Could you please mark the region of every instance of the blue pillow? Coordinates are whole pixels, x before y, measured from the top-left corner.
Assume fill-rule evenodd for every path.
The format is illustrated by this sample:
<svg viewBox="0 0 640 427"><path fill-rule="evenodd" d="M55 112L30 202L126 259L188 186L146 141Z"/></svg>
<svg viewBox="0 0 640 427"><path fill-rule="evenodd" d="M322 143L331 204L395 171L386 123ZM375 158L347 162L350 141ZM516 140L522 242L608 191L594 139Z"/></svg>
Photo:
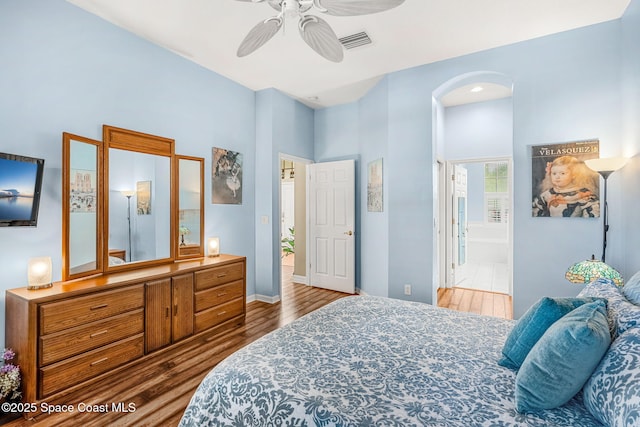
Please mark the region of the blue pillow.
<svg viewBox="0 0 640 427"><path fill-rule="evenodd" d="M520 412L528 412L543 409L552 409L563 405L577 394L593 373L609 347L611 340L606 314L606 305L604 301L596 301L578 307L552 325L532 349L522 365L516 377L515 397L516 409Z"/></svg>
<svg viewBox="0 0 640 427"><path fill-rule="evenodd" d="M585 385L583 393L585 406L593 416L607 426L618 427L624 427L640 425L640 328L632 328L622 334L611 344L610 348L597 368Z"/></svg>
<svg viewBox="0 0 640 427"><path fill-rule="evenodd" d="M636 272L624 285L622 289L622 292L631 303L638 305L640 305L640 271Z"/></svg>
<svg viewBox="0 0 640 427"><path fill-rule="evenodd" d="M543 297L527 310L527 311L517 322L507 338L502 350L502 356L498 363L499 365L516 370L521 366L526 357L529 352L551 325L565 315L581 305L595 301L599 298L592 297L578 298L559 298Z"/></svg>

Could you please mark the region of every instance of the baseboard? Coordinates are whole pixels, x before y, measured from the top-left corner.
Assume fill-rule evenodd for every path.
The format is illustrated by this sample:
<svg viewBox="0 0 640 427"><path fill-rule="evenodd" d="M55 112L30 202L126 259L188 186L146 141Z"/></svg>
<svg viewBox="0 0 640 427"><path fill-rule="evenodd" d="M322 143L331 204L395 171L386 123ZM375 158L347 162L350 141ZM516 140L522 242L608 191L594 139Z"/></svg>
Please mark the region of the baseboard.
<svg viewBox="0 0 640 427"><path fill-rule="evenodd" d="M272 296L268 296L257 294L253 294L255 295L247 296L246 302L247 300L247 303L254 301L259 301L268 303L272 304L276 303L280 301L280 295Z"/></svg>
<svg viewBox="0 0 640 427"><path fill-rule="evenodd" d="M292 277L292 281L295 283L301 284L308 285L307 277L305 276L293 275Z"/></svg>

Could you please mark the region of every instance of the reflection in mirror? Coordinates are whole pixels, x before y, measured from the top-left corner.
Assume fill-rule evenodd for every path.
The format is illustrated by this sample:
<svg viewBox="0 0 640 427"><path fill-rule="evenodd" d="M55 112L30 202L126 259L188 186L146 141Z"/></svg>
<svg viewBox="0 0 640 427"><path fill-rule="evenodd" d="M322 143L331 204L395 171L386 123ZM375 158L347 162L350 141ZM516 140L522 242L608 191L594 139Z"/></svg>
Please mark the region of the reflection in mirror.
<svg viewBox="0 0 640 427"><path fill-rule="evenodd" d="M109 148L109 212L108 261L110 267L130 263L171 258L171 157L162 156L111 148Z"/></svg>
<svg viewBox="0 0 640 427"><path fill-rule="evenodd" d="M98 196L100 159L101 159L100 148L101 142L63 132L63 280L86 276L101 271L101 259L100 252L102 231L101 226L101 208Z"/></svg>
<svg viewBox="0 0 640 427"><path fill-rule="evenodd" d="M184 156L176 156L178 159L178 185L179 189L178 194L179 199L178 202L178 257L183 258L199 256L203 256L203 233L203 199L204 159Z"/></svg>

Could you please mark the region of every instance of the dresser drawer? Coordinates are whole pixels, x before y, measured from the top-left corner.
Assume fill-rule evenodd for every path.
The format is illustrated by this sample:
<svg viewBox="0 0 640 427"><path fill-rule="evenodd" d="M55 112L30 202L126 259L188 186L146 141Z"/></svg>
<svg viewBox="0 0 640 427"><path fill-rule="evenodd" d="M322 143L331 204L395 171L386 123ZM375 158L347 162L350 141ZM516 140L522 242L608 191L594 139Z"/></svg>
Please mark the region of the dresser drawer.
<svg viewBox="0 0 640 427"><path fill-rule="evenodd" d="M85 296L40 305L39 309L40 323L40 335L45 335L91 322L96 320L103 319L128 311L144 307L144 288L141 284L124 288L101 292Z"/></svg>
<svg viewBox="0 0 640 427"><path fill-rule="evenodd" d="M208 289L196 293L195 302L195 311L198 312L241 297L244 295L244 280L238 280L233 282Z"/></svg>
<svg viewBox="0 0 640 427"><path fill-rule="evenodd" d="M195 272L196 285L195 286L196 291L202 290L222 284L237 280L240 280L244 278L244 263L240 262L217 267Z"/></svg>
<svg viewBox="0 0 640 427"><path fill-rule="evenodd" d="M40 369L41 385L39 393L41 398L79 383L85 380L92 378L130 361L142 356L144 351L144 334L134 336L80 355L75 357Z"/></svg>
<svg viewBox="0 0 640 427"><path fill-rule="evenodd" d="M56 333L40 337L39 350L40 360L38 365L43 366L84 352L143 332L144 328L144 309L139 309L130 312Z"/></svg>
<svg viewBox="0 0 640 427"><path fill-rule="evenodd" d="M234 317L244 314L244 301L243 297L229 302L195 314L195 333L208 329Z"/></svg>

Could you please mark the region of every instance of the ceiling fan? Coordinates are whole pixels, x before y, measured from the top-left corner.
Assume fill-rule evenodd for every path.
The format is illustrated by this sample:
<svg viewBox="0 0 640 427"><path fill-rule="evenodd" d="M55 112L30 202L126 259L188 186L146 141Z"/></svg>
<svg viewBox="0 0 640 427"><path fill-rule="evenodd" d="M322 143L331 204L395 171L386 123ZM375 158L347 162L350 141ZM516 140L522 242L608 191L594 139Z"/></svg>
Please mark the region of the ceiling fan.
<svg viewBox="0 0 640 427"><path fill-rule="evenodd" d="M304 13L314 8L319 12L335 16L353 16L371 14L385 11L396 7L402 4L405 0L236 0L239 1L257 3L266 1L269 5L279 12L276 16L271 17L258 23L247 35L238 48L237 56L243 57L252 53L266 43L284 26L287 18L298 18L298 27L301 37L312 49L325 58L334 62L340 62L343 58L343 48L335 33L326 21L315 15L305 15Z"/></svg>

